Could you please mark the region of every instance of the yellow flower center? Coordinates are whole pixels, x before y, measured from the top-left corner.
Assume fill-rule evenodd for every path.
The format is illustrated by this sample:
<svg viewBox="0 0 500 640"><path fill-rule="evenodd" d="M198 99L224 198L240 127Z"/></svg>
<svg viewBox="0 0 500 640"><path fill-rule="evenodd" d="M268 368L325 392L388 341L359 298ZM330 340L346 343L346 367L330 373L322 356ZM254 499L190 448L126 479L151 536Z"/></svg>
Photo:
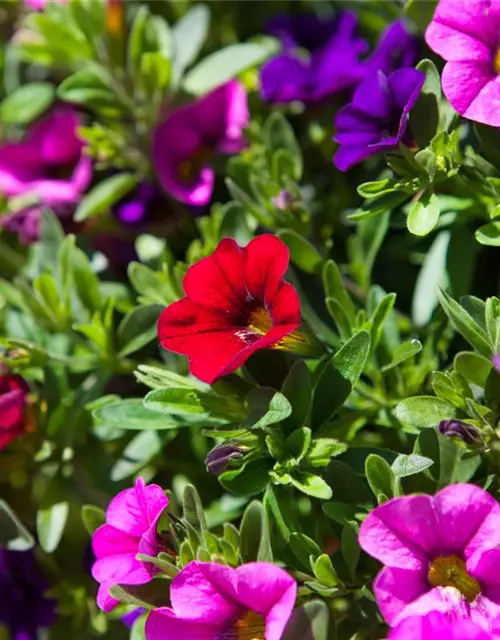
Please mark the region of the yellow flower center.
<svg viewBox="0 0 500 640"><path fill-rule="evenodd" d="M428 580L431 585L435 587L440 586L450 586L456 588L469 602L473 602L477 596L481 593L481 586L467 571L464 561L459 556L444 556L436 559L431 563L428 573Z"/></svg>
<svg viewBox="0 0 500 640"><path fill-rule="evenodd" d="M496 74L500 74L500 47L499 47L496 52L493 59L493 67L494 71Z"/></svg>
<svg viewBox="0 0 500 640"><path fill-rule="evenodd" d="M272 318L264 307L257 307L250 315L248 321L248 329L255 334L262 335L266 335L273 326ZM270 347L276 349L291 351L302 353L305 348L307 353L308 343L303 333L298 328L296 330L285 336Z"/></svg>
<svg viewBox="0 0 500 640"><path fill-rule="evenodd" d="M271 329L273 325L272 318L264 307L259 307L250 314L248 321L248 328L252 331L261 335L265 335Z"/></svg>
<svg viewBox="0 0 500 640"><path fill-rule="evenodd" d="M232 627L219 636L219 640L265 640L265 618L259 614L253 611L248 611L235 621L231 626Z"/></svg>

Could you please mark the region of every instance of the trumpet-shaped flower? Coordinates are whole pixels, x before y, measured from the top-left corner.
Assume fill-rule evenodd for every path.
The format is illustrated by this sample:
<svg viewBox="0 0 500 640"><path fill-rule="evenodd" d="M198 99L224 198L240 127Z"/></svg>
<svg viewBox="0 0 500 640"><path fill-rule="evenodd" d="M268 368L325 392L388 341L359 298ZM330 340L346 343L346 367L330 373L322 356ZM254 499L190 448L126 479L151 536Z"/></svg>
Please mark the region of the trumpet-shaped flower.
<svg viewBox="0 0 500 640"><path fill-rule="evenodd" d="M456 111L468 119L496 127L500 126L500 14L500 3L494 0L440 0L437 7L432 21L428 27L425 35L426 41L430 48L447 61L442 74L442 86L445 95Z"/></svg>
<svg viewBox="0 0 500 640"><path fill-rule="evenodd" d="M28 383L20 376L6 373L8 374L0 375L0 450L25 431L27 419L27 395L29 391Z"/></svg>
<svg viewBox="0 0 500 640"><path fill-rule="evenodd" d="M207 204L210 200L214 186L215 174L211 160L217 155L238 153L245 145L243 130L249 119L246 90L238 81L231 81L214 90L199 100L173 111L156 130L153 143L153 157L158 177L164 189L176 199L189 205L200 206Z"/></svg>
<svg viewBox="0 0 500 640"><path fill-rule="evenodd" d="M167 638L177 638L181 640L219 640L223 638L238 640L280 640L295 604L296 596L296 583L288 573L272 564L260 562L246 564L235 569L224 565L194 561L187 565L174 579L171 586L171 608L156 609L148 617L145 631L147 640L163 640Z"/></svg>
<svg viewBox="0 0 500 640"><path fill-rule="evenodd" d="M436 611L458 618L467 618L487 629L492 621L500 615L500 505L489 493L472 484L455 484L442 489L433 497L426 495L405 496L393 499L374 509L362 524L359 539L362 548L385 565L374 582L374 591L381 613L392 628L406 618Z"/></svg>
<svg viewBox="0 0 500 640"><path fill-rule="evenodd" d="M191 373L203 381L209 383L236 370L257 350L271 347L286 348L287 342L295 342L300 336L288 336L300 325L300 305L297 293L293 286L283 281L289 258L289 251L283 242L275 236L265 234L257 237L243 248L230 238L223 239L212 254L189 268L183 282L185 297L167 307L160 317L158 327L159 341L165 349L188 356Z"/></svg>
<svg viewBox="0 0 500 640"><path fill-rule="evenodd" d="M110 502L106 514L106 523L96 530L92 539L92 546L96 559L92 569L92 575L100 584L97 601L100 608L109 613L119 602L109 594L109 589L118 584L143 584L149 582L154 574L154 567L135 558L138 553L154 557L164 548L156 532L158 521L169 501L161 487L153 484L146 486L143 479L138 478L134 487L121 492Z"/></svg>

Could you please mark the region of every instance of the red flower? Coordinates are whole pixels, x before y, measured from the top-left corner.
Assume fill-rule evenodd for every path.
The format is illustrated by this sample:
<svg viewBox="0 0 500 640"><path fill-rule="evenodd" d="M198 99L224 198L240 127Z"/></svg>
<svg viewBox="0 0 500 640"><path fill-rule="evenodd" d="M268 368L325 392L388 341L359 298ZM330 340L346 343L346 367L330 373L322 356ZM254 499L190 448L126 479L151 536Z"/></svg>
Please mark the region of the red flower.
<svg viewBox="0 0 500 640"><path fill-rule="evenodd" d="M6 374L0 376L0 451L11 441L23 433L25 429L26 407L26 398L29 388L25 380L19 375Z"/></svg>
<svg viewBox="0 0 500 640"><path fill-rule="evenodd" d="M188 356L191 373L202 381L209 383L236 370L257 350L271 347L286 348L286 341L282 339L300 326L300 304L297 292L292 285L283 281L289 260L289 251L282 241L271 235L261 235L242 248L232 238L223 239L212 254L190 267L183 281L185 297L166 308L160 316L158 330L160 343L165 349Z"/></svg>

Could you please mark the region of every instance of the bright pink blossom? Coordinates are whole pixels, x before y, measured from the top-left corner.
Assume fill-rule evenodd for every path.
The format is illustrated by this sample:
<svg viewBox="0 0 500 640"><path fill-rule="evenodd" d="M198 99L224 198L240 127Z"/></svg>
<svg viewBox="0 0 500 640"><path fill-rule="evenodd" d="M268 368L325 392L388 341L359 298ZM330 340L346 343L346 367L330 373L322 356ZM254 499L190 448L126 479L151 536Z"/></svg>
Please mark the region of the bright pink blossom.
<svg viewBox="0 0 500 640"><path fill-rule="evenodd" d="M428 495L403 496L393 499L374 509L362 524L359 539L362 548L385 565L374 582L374 590L381 613L392 628L409 616L424 615L432 611L448 613L459 618L469 618L487 630L491 620L500 617L500 548L500 505L489 493L472 484L455 484L444 488L433 497Z"/></svg>
<svg viewBox="0 0 500 640"><path fill-rule="evenodd" d="M146 625L146 640L164 640L168 638L182 640L219 640L223 638L266 640L280 640L296 601L296 583L288 573L272 564L260 562L246 564L235 569L217 563L190 562L174 579L171 586L171 608L156 609L149 615Z"/></svg>
<svg viewBox="0 0 500 640"><path fill-rule="evenodd" d="M28 407L27 398L29 391L29 387L26 381L21 376L7 373L3 373L3 367L0 366L0 451L13 440L25 432L28 421Z"/></svg>
<svg viewBox="0 0 500 640"><path fill-rule="evenodd" d="M429 47L447 61L442 76L442 83L444 94L457 112L469 119L496 127L500 126L500 16L500 3L496 0L440 0L432 21L426 31L426 40Z"/></svg>
<svg viewBox="0 0 500 640"><path fill-rule="evenodd" d="M178 200L192 206L202 206L209 202L212 194L215 178L212 161L215 156L238 153L244 146L243 129L248 123L249 117L246 91L240 83L234 80L217 88L202 98L170 113L155 132L153 144L153 157L158 177L165 190Z"/></svg>
<svg viewBox="0 0 500 640"><path fill-rule="evenodd" d="M96 530L92 539L92 548L97 559L92 568L92 575L100 584L97 600L99 607L109 613L119 602L108 593L110 588L118 584L144 584L152 579L154 571L152 566L137 559L137 553L155 557L163 548L156 531L159 518L169 502L163 490L156 484L146 486L142 478L138 478L134 487L120 492L109 504L106 515L106 523Z"/></svg>
<svg viewBox="0 0 500 640"><path fill-rule="evenodd" d="M491 640L499 637L496 632L491 635L480 626L470 620L456 619L451 618L441 613L436 612L432 612L424 616L418 616L407 618L400 623L388 636L388 640Z"/></svg>

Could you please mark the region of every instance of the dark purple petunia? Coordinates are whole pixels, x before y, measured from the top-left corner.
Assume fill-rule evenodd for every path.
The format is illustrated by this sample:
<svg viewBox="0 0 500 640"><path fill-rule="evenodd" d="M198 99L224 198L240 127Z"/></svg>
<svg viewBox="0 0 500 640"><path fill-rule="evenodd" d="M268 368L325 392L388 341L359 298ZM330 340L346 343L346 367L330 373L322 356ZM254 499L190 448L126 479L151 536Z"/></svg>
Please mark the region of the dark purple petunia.
<svg viewBox="0 0 500 640"><path fill-rule="evenodd" d="M121 222L127 225L133 225L144 221L147 216L148 210L151 207L161 198L161 193L158 187L150 182L143 182L136 187L133 191L117 203L113 208L116 215Z"/></svg>
<svg viewBox="0 0 500 640"><path fill-rule="evenodd" d="M131 628L140 616L144 614L147 610L146 608L138 607L122 616L122 620L125 625L129 628Z"/></svg>
<svg viewBox="0 0 500 640"><path fill-rule="evenodd" d="M379 70L388 75L400 68L411 67L416 61L418 57L419 42L418 38L410 33L402 20L396 20L387 27L382 34L375 50L367 59L364 66L365 76L366 76Z"/></svg>
<svg viewBox="0 0 500 640"><path fill-rule="evenodd" d="M50 627L55 621L56 617L55 608L55 601L46 598L43 594L49 586L42 574L37 569L34 556L31 551L15 551L0 549L0 624L8 628L12 640L37 640L39 636L39 629Z"/></svg>
<svg viewBox="0 0 500 640"><path fill-rule="evenodd" d="M356 89L352 101L338 112L335 121L335 132L334 140L341 145L334 156L334 164L340 171L346 171L356 164L371 156L397 149L400 142L410 142L407 132L408 116L418 97L425 80L425 74L413 68L398 69L387 77L382 71L369 75Z"/></svg>
<svg viewBox="0 0 500 640"><path fill-rule="evenodd" d="M353 12L340 12L336 18L321 19L311 14L278 17L269 24L269 31L280 39L284 48L283 52L270 60L262 67L260 76L262 97L266 101L274 103L286 103L299 100L308 103L313 103L336 93L353 87L362 79L364 72L360 56L368 50L368 43L354 34L358 20Z"/></svg>

